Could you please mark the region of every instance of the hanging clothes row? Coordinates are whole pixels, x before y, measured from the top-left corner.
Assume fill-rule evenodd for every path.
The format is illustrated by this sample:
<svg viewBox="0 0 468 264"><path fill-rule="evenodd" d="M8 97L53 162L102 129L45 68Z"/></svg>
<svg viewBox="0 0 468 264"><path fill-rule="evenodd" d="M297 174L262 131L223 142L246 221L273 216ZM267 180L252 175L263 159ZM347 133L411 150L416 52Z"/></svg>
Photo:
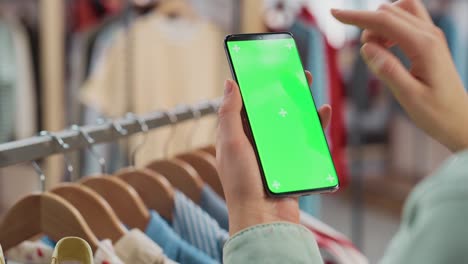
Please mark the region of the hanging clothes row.
<svg viewBox="0 0 468 264"><path fill-rule="evenodd" d="M27 195L8 210L0 225L0 243L6 251L5 257L12 263L49 263L57 241L67 236L77 236L86 240L93 250L95 263L221 263L224 243L229 239L228 230L228 214L215 164L215 151L212 145L204 148L186 149L183 153L151 161L143 166L122 168L114 174L103 174L105 162L97 155L95 161L103 166L101 172L92 176L83 177L76 182L62 183L38 194ZM148 133L149 129L159 127L163 124L172 124L178 120L170 117L199 118L203 115L216 112L216 107L210 107L204 104L165 114L153 114L151 118L128 117L121 121L125 126L115 123L108 128L85 128L73 127L73 135L68 131L57 133L42 133L38 140L46 137L53 141L61 152L89 146L92 153L96 154L92 147L96 142L87 131L92 131L96 138L111 134L106 130L114 128L120 136L126 136L136 133L136 129L128 130L131 123L140 127L139 132ZM345 237L306 213L302 213L301 221L320 241L320 247L330 263L367 263L365 258L352 245ZM6 157L13 154L15 149L27 148L26 141L35 142L34 138L22 142L0 145L1 154ZM26 156L16 158L15 162L21 162L31 158ZM45 144L35 144L36 148L45 148ZM77 139L85 140L86 144L81 145ZM60 138L58 134L73 138ZM34 152L31 157L39 158Z"/></svg>
<svg viewBox="0 0 468 264"><path fill-rule="evenodd" d="M177 158L154 161L142 168L131 167L123 169L112 176L103 174L83 178L77 183L60 184L49 191L36 195L29 195L21 200L9 210L0 226L0 241L6 251L6 258L23 263L50 263L50 257L56 241L67 235L81 236L88 241L95 253L96 263L174 263L168 258L181 263L220 263L222 246L228 238L227 210L222 197L204 182L212 182L208 178L218 177L206 173L216 173L212 148L198 149L199 154L193 151L182 154ZM38 242L26 242L17 246L18 242L42 234L47 235ZM131 120L138 120L142 131L148 132L148 123L135 116ZM53 138L65 149L70 147L63 140L52 134L43 134ZM88 144L93 144L93 139L82 129L74 128L87 140ZM201 112L193 117L201 118L202 110L195 110ZM18 219L18 212L27 216ZM212 107L208 112L215 113L216 108ZM171 116L178 116L172 112Z"/></svg>
<svg viewBox="0 0 468 264"><path fill-rule="evenodd" d="M229 77L229 72L219 40L223 38L225 32L232 29L235 15L230 7L236 4L235 1L159 1L141 13L130 5L124 10L96 25L89 30L74 36L81 41L76 42L74 55L81 56L72 75L73 93L81 99L84 109L75 111L74 119L83 124L93 124L98 117L109 118L119 116L128 111L140 113L174 106L178 104L194 102L203 98L213 98L221 95L222 91L219 85L225 79ZM108 158L111 172L128 163L126 159L128 151L121 143L101 147L100 153ZM204 120L200 126L200 136L191 144L202 145L209 143L214 134L205 129L215 125L214 120ZM182 139L194 125L188 123L177 128L177 134L173 136L171 151L178 151L185 143ZM138 163L162 156L162 152L156 153L145 147L136 158ZM96 169L91 159L85 158L82 169L85 173ZM152 133L151 137L169 136L171 129L164 129Z"/></svg>

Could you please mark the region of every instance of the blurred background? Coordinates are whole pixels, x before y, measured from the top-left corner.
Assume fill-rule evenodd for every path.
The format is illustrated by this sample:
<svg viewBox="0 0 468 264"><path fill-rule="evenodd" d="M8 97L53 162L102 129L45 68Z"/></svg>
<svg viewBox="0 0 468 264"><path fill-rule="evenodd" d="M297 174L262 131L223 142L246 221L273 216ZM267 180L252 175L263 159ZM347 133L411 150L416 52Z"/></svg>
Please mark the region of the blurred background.
<svg viewBox="0 0 468 264"><path fill-rule="evenodd" d="M128 112L140 114L222 96L223 80L230 77L222 45L224 36L231 33L289 31L295 35L305 67L314 74L313 95L318 104L330 103L333 108L333 119L327 134L342 184L339 193L314 197L314 215L350 237L372 262L378 260L397 228L404 200L414 186L441 164L450 152L414 126L383 84L369 72L359 55L359 29L342 25L332 18L329 8L376 9L384 0L132 0L0 0L0 144L37 135L40 130L58 131L68 128L73 124L85 125L96 124L103 119L122 117ZM468 1L433 0L425 2L435 22L445 33L457 67L464 81L468 83L468 42ZM0 215L25 194L38 190L38 177L29 163L0 168ZM97 149L107 162L109 174L127 165L130 139L114 143L98 145ZM73 177L65 172L63 156L58 155L42 161L49 187ZM73 165L75 175L90 175L99 171L99 166L88 152L67 154ZM154 144L162 144L169 139L170 129L153 134L137 158L137 164L143 164L164 154L154 150ZM214 126L207 125L192 136L196 144L214 142ZM185 147L175 143L171 152L176 153ZM405 62L404 56L397 48L393 51Z"/></svg>

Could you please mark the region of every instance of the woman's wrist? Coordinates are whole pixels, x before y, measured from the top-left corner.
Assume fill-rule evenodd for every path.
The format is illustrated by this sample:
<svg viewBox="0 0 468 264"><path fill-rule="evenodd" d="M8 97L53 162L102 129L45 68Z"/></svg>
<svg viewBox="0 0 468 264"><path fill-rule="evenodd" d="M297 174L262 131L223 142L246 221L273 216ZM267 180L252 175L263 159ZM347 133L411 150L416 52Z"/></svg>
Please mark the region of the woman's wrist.
<svg viewBox="0 0 468 264"><path fill-rule="evenodd" d="M463 142L462 140L458 146L458 148L454 150L455 154L457 152L461 152L467 150L468 150L468 134L466 137L465 135Z"/></svg>

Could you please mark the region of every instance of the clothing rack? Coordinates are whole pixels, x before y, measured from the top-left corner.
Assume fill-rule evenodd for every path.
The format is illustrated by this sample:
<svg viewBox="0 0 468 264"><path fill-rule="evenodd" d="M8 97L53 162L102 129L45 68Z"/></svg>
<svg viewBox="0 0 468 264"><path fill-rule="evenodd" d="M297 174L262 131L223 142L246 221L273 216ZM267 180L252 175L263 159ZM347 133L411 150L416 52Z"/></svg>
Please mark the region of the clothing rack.
<svg viewBox="0 0 468 264"><path fill-rule="evenodd" d="M220 103L220 99L215 99L198 103L192 106L182 105L176 107L168 111L158 111L146 114L138 117L132 116L118 119L99 125L92 125L80 127L80 130L89 135L95 141L91 144L96 144L114 141L126 137L143 132L140 121L147 124L149 130L154 129L168 125L174 125L181 122L192 119L196 119L206 115L216 113ZM56 138L50 135L38 136L16 141L0 144L0 168L23 162L32 161L55 154L70 152L85 148L90 146L90 144L79 131L70 129L58 132L53 134ZM62 140L68 147L64 148L57 140L57 138ZM126 130L126 133L121 132Z"/></svg>

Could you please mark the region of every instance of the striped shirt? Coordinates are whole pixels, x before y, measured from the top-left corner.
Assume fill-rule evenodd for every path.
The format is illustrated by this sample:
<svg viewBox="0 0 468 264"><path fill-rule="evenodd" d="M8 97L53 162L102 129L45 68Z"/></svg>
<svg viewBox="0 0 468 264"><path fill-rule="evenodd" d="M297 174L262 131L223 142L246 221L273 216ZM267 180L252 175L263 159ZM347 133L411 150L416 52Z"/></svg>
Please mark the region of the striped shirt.
<svg viewBox="0 0 468 264"><path fill-rule="evenodd" d="M185 240L211 257L220 262L222 261L222 250L225 243L228 239L229 235L227 231L221 228L215 220L187 197L180 192L176 192L175 199L175 208L172 226L175 232Z"/></svg>

